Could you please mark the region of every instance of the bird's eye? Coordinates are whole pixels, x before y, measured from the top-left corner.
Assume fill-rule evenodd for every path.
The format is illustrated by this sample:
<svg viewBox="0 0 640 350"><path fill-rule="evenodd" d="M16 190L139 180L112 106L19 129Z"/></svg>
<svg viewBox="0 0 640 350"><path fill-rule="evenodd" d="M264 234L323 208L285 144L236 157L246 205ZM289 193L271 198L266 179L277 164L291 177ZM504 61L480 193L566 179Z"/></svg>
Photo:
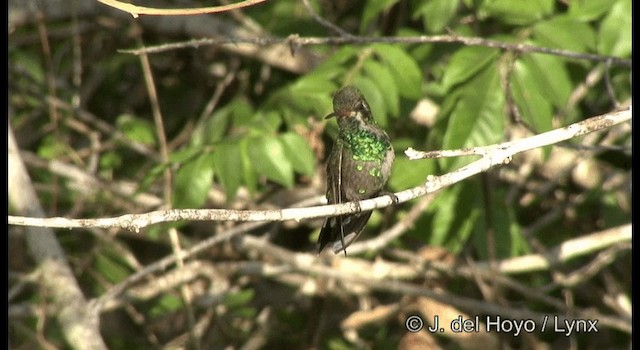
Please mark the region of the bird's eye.
<svg viewBox="0 0 640 350"><path fill-rule="evenodd" d="M359 109L360 109L368 113L370 113L370 108L366 101L360 101L359 104Z"/></svg>

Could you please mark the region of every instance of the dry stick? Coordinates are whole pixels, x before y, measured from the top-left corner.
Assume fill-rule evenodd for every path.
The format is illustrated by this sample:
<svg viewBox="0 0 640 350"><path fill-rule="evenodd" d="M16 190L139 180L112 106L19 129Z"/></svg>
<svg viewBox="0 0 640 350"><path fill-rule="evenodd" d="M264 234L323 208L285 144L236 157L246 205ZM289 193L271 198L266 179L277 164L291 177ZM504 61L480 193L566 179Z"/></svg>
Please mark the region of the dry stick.
<svg viewBox="0 0 640 350"><path fill-rule="evenodd" d="M554 331L550 326L554 321L562 324L571 318L560 315L553 315L531 311L527 309L519 309L506 307L495 304L450 294L439 293L415 284L395 280L368 278L363 278L351 272L346 273L335 268L318 264L318 260L309 254L293 253L255 237L245 235L239 238L239 244L247 248L252 248L269 255L303 273L334 278L350 284L356 283L371 289L406 295L423 296L478 314L500 315L503 319L532 320L538 325L538 332L542 324L546 323L547 331ZM620 318L608 316L588 310L584 310L571 315L577 319L596 319L599 326L603 325L629 333L631 332L631 321Z"/></svg>
<svg viewBox="0 0 640 350"><path fill-rule="evenodd" d="M294 254L265 242L261 243L255 242L256 238L250 237L249 245L267 246L269 254L278 254L279 259L286 265L277 265L254 262L245 263L243 268L236 273L249 274L255 274L263 276L277 276L299 270L301 266L317 265L317 258L310 254L300 253ZM408 279L425 275L425 267L418 266L398 274L400 265L377 261L375 268L368 261L365 268L363 262L349 258L342 258L344 268L337 269L333 267L334 273L343 276L353 276L354 265L358 271L377 271L379 272L360 275L359 278L366 282L384 280L388 281L396 280L390 283L400 283L396 279ZM164 270L175 263L176 258L173 254L157 262L151 264L110 289L103 296L91 302L97 310L104 311L122 302L120 295L151 273ZM429 262L429 265L439 270L467 277L478 273L484 278L494 278L501 284L520 292L529 297L546 303L566 313L566 306L556 300L532 291L523 291L524 287L509 281L507 277L496 275L495 271L479 268L483 263L476 264L473 268L465 267L456 268L452 270L451 266L442 266L437 262ZM216 244L223 242L237 235L266 224L265 221L240 225L222 234L210 238L183 252L183 259L193 256ZM626 330L627 327L622 319L607 318L601 314L589 311L579 311L573 315L579 317L588 317L605 320L602 323L616 328ZM569 246L597 245L601 248L599 241L604 232L600 232L563 243L556 250L562 250L562 247ZM596 249L581 249L579 253L586 254ZM604 238L612 244L626 241L624 237L618 242ZM301 269L305 272L315 274L315 270ZM425 295L418 292L410 292L409 295ZM564 258L576 257L572 253ZM247 240L241 240L241 244ZM409 264L415 266L420 264Z"/></svg>
<svg viewBox="0 0 640 350"><path fill-rule="evenodd" d="M317 22L323 26L333 31L342 36L349 37L353 37L353 35L327 20L318 15L314 10L310 4L308 0L302 0L303 4L309 13L314 19Z"/></svg>
<svg viewBox="0 0 640 350"><path fill-rule="evenodd" d="M526 273L534 271L543 270L576 257L605 248L614 244L628 242L632 240L632 224L627 224L602 231L595 234L588 235L564 242L557 247L550 250L544 254L535 254L511 258L497 262L495 269L497 273L511 274L522 273ZM476 267L484 269L490 267L485 263L478 263Z"/></svg>
<svg viewBox="0 0 640 350"><path fill-rule="evenodd" d="M125 50L119 50L119 52L135 54L148 53L156 53L175 49L188 48L195 48L206 45L236 44L253 44L261 46L285 44L295 47L314 45L334 45L347 44L366 45L378 43L403 44L448 43L456 43L471 46L477 46L502 49L502 50L526 53L540 53L580 60L587 60L599 62L606 62L613 66L631 67L631 60L617 57L583 53L566 50L543 47L525 44L517 44L475 37L464 37L456 35L436 35L432 36L398 37L372 37L352 36L330 37L308 37L290 36L286 38L216 38L194 39L186 42L166 44L139 49Z"/></svg>
<svg viewBox="0 0 640 350"><path fill-rule="evenodd" d="M31 227L26 229L26 240L32 255L38 265L43 284L57 311L56 315L66 339L73 348L80 349L107 349L99 332L99 313L87 307L87 303L67 260L64 252L51 229L39 227ZM18 147L10 126L8 132L8 176L9 200L16 211L32 216L43 216L44 214L26 169L20 157Z"/></svg>
<svg viewBox="0 0 640 350"><path fill-rule="evenodd" d="M367 251L368 252L374 252L386 247L388 243L398 238L408 230L421 215L428 206L435 198L434 194L430 196L426 196L411 208L405 217L390 228L376 237L371 239L353 243L349 248L349 254L356 254Z"/></svg>
<svg viewBox="0 0 640 350"><path fill-rule="evenodd" d="M146 276L155 272L162 271L176 263L176 255L170 255L154 263L150 264L143 269L133 274L114 286L98 298L91 301L92 308L96 309L99 312L104 308L114 299L118 297L125 291L133 285L145 278ZM221 234L211 237L200 242L185 250L180 251L178 255L181 259L185 259L201 252L211 247L216 244L227 241L235 236L246 232L267 224L267 222L253 222L239 225Z"/></svg>
<svg viewBox="0 0 640 350"><path fill-rule="evenodd" d="M344 215L386 207L394 203L389 195L357 202L301 208L289 208L278 210L239 210L217 209L184 209L162 210L141 214L128 214L112 218L90 219L40 218L8 215L8 224L17 225L68 228L95 227L109 228L114 227L127 229L136 232L143 228L153 224L180 221L275 221L297 220ZM455 171L441 176L428 176L425 184L410 189L395 193L399 203L401 203L432 193L496 166L508 163L515 154L557 143L592 132L606 129L610 127L630 120L632 108L630 105L627 109L598 116L561 128L519 140L495 145L475 148L473 154L483 154L482 158ZM419 159L433 152L420 152L409 148L405 153L412 159Z"/></svg>
<svg viewBox="0 0 640 350"><path fill-rule="evenodd" d="M82 121L89 124L103 133L122 143L133 151L153 159L159 161L160 159L154 150L150 149L147 145L137 141L129 139L126 135L109 124L102 119L81 108L76 108L64 101L52 96L43 96L49 104L66 110L74 113L77 118Z"/></svg>
<svg viewBox="0 0 640 350"><path fill-rule="evenodd" d="M189 9L166 9L145 7L119 1L115 0L97 0L104 4L129 13L135 18L141 15L177 16L184 15L197 15L213 13L224 12L254 5L265 1L267 0L247 0L237 3L226 5Z"/></svg>
<svg viewBox="0 0 640 350"><path fill-rule="evenodd" d="M140 56L143 72L151 106L156 131L160 147L160 152L164 164L170 163L169 152L164 125L153 75L147 54ZM196 323L194 311L192 305L192 293L190 287L185 284L180 287L181 295L184 301L189 327L189 337L193 346L197 349L200 349L200 342L196 340L196 336L193 331ZM176 257L176 264L179 269L184 268L184 262L180 255L182 250L178 233L176 228L173 227L168 230L173 253ZM171 208L172 202L172 173L170 167L165 167L163 174L164 179L163 183L164 205ZM138 38L138 42L142 43L142 39Z"/></svg>
<svg viewBox="0 0 640 350"><path fill-rule="evenodd" d="M138 188L138 184L114 181L108 182L99 177L80 168L55 159L45 160L30 152L26 151L21 151L21 156L25 163L31 167L38 168L43 168L52 173L65 178L69 183L69 187L80 190L78 191L84 195L91 194L98 190L103 190L110 194L127 201L127 202L148 208L157 208L162 204L162 200L158 197L152 194L143 192L137 192Z"/></svg>

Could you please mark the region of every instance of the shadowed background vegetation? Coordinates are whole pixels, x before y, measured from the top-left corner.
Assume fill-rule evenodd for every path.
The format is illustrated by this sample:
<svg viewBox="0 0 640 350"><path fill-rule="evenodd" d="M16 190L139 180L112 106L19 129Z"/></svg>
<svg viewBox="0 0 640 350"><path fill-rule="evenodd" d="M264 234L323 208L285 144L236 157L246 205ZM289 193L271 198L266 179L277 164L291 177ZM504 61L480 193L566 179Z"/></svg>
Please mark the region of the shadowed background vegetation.
<svg viewBox="0 0 640 350"><path fill-rule="evenodd" d="M269 1L230 13L180 17L132 16L98 3L77 1L9 2L9 121L47 217L95 218L173 208L281 209L306 200L308 205L319 204L325 190L324 163L337 132L337 124L322 118L332 111L331 95L345 84L357 86L367 98L376 121L388 132L397 153L388 191L401 191L424 183L427 175L443 175L475 160L474 156L410 161L402 153L408 146L420 150L454 149L495 144L537 134L631 105L631 0L550 1L463 0L375 1ZM375 212L360 240L365 241L405 220L404 234L379 251L315 261L361 277L380 263L420 270L410 275L390 277L430 290L543 314L577 315L586 310L630 324L631 246L628 240L546 269L512 274L509 281L534 292L532 296L479 273L466 274L453 268L544 252L564 242L630 223L631 125L626 124L515 157L512 162L438 192L416 217L406 218L421 199ZM399 291L318 276L286 259L315 258L315 243L322 220L269 223L245 234L260 238L267 247L229 239L185 260L184 267L172 266L131 287L101 312L101 334L112 349L167 348L396 348L486 348L628 348L631 332L600 324L598 333L581 333L567 337L550 331L514 337L508 333L476 334L471 342L450 334L407 333L404 320L413 313L428 319L453 307ZM176 229L183 249L235 227L233 222L185 222L149 227L138 233L115 229L57 230L57 236L87 299L96 298L146 266L173 253L168 230ZM14 349L68 348L44 289L40 287L21 227L9 226L9 340ZM359 42L348 34L371 38L443 35L470 37L563 50L574 54L521 52L461 43ZM148 55L158 102L152 100L139 55L121 51L201 39L237 39L237 43L211 45L191 43ZM346 44L295 45L295 41L272 45L246 44L245 40L285 38L295 34L301 37L340 37L354 40ZM195 7L216 5L202 1L142 2L155 7ZM159 136L153 108L160 110L166 143ZM338 31L316 20L314 15L338 26ZM455 309L453 313L476 316L471 310Z"/></svg>

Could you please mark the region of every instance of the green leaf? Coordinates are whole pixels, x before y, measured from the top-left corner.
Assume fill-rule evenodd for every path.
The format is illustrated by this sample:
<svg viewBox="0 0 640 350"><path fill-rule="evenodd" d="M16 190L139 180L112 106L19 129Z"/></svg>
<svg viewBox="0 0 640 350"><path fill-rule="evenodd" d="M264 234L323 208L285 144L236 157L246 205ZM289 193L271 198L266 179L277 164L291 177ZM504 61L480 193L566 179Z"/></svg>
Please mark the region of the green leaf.
<svg viewBox="0 0 640 350"><path fill-rule="evenodd" d="M499 142L503 138L504 126L504 95L500 85L497 69L495 65L491 65L467 83L459 88L463 90L451 113L443 141L443 149L454 149L487 145ZM445 159L441 161L445 169L456 168L469 162L469 159Z"/></svg>
<svg viewBox="0 0 640 350"><path fill-rule="evenodd" d="M208 118L206 120L203 126L194 132L194 135L192 139L197 137L201 134L202 142L197 144L214 144L223 140L223 139L228 133L229 126L231 122L231 112L233 109L233 103L219 109Z"/></svg>
<svg viewBox="0 0 640 350"><path fill-rule="evenodd" d="M594 30L589 24L568 16L557 16L547 20L538 22L533 28L533 34L536 40L541 46L569 50L579 52L585 52L594 51L596 38Z"/></svg>
<svg viewBox="0 0 640 350"><path fill-rule="evenodd" d="M252 289L242 290L237 292L233 292L226 295L223 302L224 305L231 309L237 308L243 306L253 300L255 296L255 291Z"/></svg>
<svg viewBox="0 0 640 350"><path fill-rule="evenodd" d="M303 79L313 74L313 79L317 79L317 77L324 78L325 81L330 81L343 75L346 69L348 60L356 60L361 50L354 46L344 46L322 61L317 67L302 78Z"/></svg>
<svg viewBox="0 0 640 350"><path fill-rule="evenodd" d="M102 153L99 162L99 170L104 171L110 172L122 166L123 160L122 154L118 152L112 151Z"/></svg>
<svg viewBox="0 0 640 350"><path fill-rule="evenodd" d="M502 259L528 253L529 248L528 244L521 234L521 231L518 224L514 206L506 205L507 200L505 190L499 188L491 192L491 207L488 208L481 205L480 209L485 211L490 210L489 214L491 217L491 223L486 223L486 213L479 215L478 219L474 225L473 234L476 251L482 260L489 260L489 254L487 230L492 229L494 236L494 241L491 242L494 246L497 258Z"/></svg>
<svg viewBox="0 0 640 350"><path fill-rule="evenodd" d="M164 317L169 313L174 312L182 308L183 304L181 298L175 295L168 293L163 293L157 301L157 303L153 306L149 312L150 316L155 318L155 317L159 318Z"/></svg>
<svg viewBox="0 0 640 350"><path fill-rule="evenodd" d="M406 53L406 51L399 47L385 44L377 44L372 46L377 54L381 58L385 65L391 69L394 78L398 87L402 87L399 91L400 96L410 99L419 99L422 95L422 71L414 59Z"/></svg>
<svg viewBox="0 0 640 350"><path fill-rule="evenodd" d="M153 124L149 121L127 114L123 114L118 117L116 123L118 129L131 140L139 142L149 146L153 146L156 144L155 129Z"/></svg>
<svg viewBox="0 0 640 350"><path fill-rule="evenodd" d="M420 161L414 160L410 160L406 157L402 156L397 156L394 162L391 175L388 184L388 188L394 191L398 191L403 190L417 186L426 182L426 177L431 174L435 174L435 166L436 162L432 160L426 160Z"/></svg>
<svg viewBox="0 0 640 350"><path fill-rule="evenodd" d="M325 77L316 75L308 75L304 77L297 80L289 89L292 95L292 97L296 97L298 93L306 94L318 94L318 92L329 91L335 90L336 84L329 80Z"/></svg>
<svg viewBox="0 0 640 350"><path fill-rule="evenodd" d="M262 132L270 132L274 133L278 131L282 124L282 119L279 113L275 111L267 111L265 112L258 112L256 117L259 122L258 127Z"/></svg>
<svg viewBox="0 0 640 350"><path fill-rule="evenodd" d="M471 181L460 184L440 193L436 198L427 211L434 214L429 231L430 235L428 242L429 245L440 246L444 246L454 254L462 250L472 232L480 213L478 209L479 201L481 194L475 181Z"/></svg>
<svg viewBox="0 0 640 350"><path fill-rule="evenodd" d="M106 280L112 283L117 283L125 279L131 272L129 268L121 261L116 257L115 258L103 252L95 256L95 268L100 274L102 276L106 278Z"/></svg>
<svg viewBox="0 0 640 350"><path fill-rule="evenodd" d="M242 173L244 181L250 193L255 193L257 189L257 184L258 180L255 168L252 163L249 150L253 147L252 140L253 138L249 137L245 137L240 140L240 149L242 165L243 173Z"/></svg>
<svg viewBox="0 0 640 350"><path fill-rule="evenodd" d="M183 149L172 152L169 156L170 162L175 164L176 163L182 163L190 160L195 158L195 157L203 152L203 147L188 147Z"/></svg>
<svg viewBox="0 0 640 350"><path fill-rule="evenodd" d="M631 27L631 0L618 0L602 22L598 36L598 53L605 55L609 55L622 58L631 57L632 30Z"/></svg>
<svg viewBox="0 0 640 350"><path fill-rule="evenodd" d="M157 164L144 174L144 176L140 182L139 180L139 186L137 190L136 189L136 194L142 193L148 190L151 185L159 178L162 177L163 172L169 165L165 163Z"/></svg>
<svg viewBox="0 0 640 350"><path fill-rule="evenodd" d="M232 143L224 143L217 146L213 155L213 160L217 177L225 191L227 203L234 199L238 189L241 186L242 182L243 166L241 151L239 143L236 142Z"/></svg>
<svg viewBox="0 0 640 350"><path fill-rule="evenodd" d="M375 83L382 95L386 109L386 113L396 116L399 114L400 102L399 90L390 68L373 60L366 60L363 66L365 74L371 78Z"/></svg>
<svg viewBox="0 0 640 350"><path fill-rule="evenodd" d="M375 121L384 128L387 126L387 118L385 102L382 93L379 88L378 84L367 77L360 75L354 79L353 84L355 86L362 92L370 107Z"/></svg>
<svg viewBox="0 0 640 350"><path fill-rule="evenodd" d="M524 1L502 0L485 0L482 4L478 12L481 18L491 17L495 17L508 24L524 25L541 19L551 14L554 8L554 0L528 0Z"/></svg>
<svg viewBox="0 0 640 350"><path fill-rule="evenodd" d="M301 136L293 132L290 132L279 135L279 138L284 147L285 153L288 159L290 160L294 170L302 174L309 176L313 175L315 168L315 158L312 150L307 141Z"/></svg>
<svg viewBox="0 0 640 350"><path fill-rule="evenodd" d="M256 122L256 114L254 110L247 101L240 99L235 99L231 102L230 102L228 107L231 111L231 118L233 127L237 128L241 128L250 129L254 127Z"/></svg>
<svg viewBox="0 0 640 350"><path fill-rule="evenodd" d="M455 52L449 61L442 80L442 85L445 90L449 90L455 85L466 81L482 70L488 65L495 61L499 53L499 50L482 47L465 47Z"/></svg>
<svg viewBox="0 0 640 350"><path fill-rule="evenodd" d="M212 185L213 180L214 168L213 155L205 153L199 156L192 161L185 163L176 173L174 183L173 208L201 208L205 202L207 194Z"/></svg>
<svg viewBox="0 0 640 350"><path fill-rule="evenodd" d="M608 11L615 2L610 0L581 0L579 1L569 1L569 7L568 14L572 17L578 20L587 22L595 20Z"/></svg>
<svg viewBox="0 0 640 350"><path fill-rule="evenodd" d="M38 156L42 158L51 160L56 159L66 154L67 154L68 147L63 140L57 137L53 134L48 134L50 135L45 135L39 145L37 152Z"/></svg>
<svg viewBox="0 0 640 350"><path fill-rule="evenodd" d="M305 113L310 112L320 116L324 116L330 113L332 104L332 95L337 89L337 85L323 76L312 74L299 79L293 84L281 92L278 98L285 103L291 106L297 111L301 111Z"/></svg>
<svg viewBox="0 0 640 350"><path fill-rule="evenodd" d="M563 60L555 56L539 54L530 54L523 57L521 60L529 71L532 78L539 93L540 93L557 108L565 108L573 88L572 82Z"/></svg>
<svg viewBox="0 0 640 350"><path fill-rule="evenodd" d="M383 11L389 8L399 0L370 0L365 3L365 7L363 13L360 28L360 33L365 33L367 28L370 24L372 20L376 17Z"/></svg>
<svg viewBox="0 0 640 350"><path fill-rule="evenodd" d="M423 16L423 23L429 33L440 33L449 23L456 13L460 2L460 0L432 0L421 2L420 6L414 11L413 20Z"/></svg>
<svg viewBox="0 0 640 350"><path fill-rule="evenodd" d="M291 162L287 157L283 146L274 136L262 135L256 137L252 137L250 142L251 144L248 150L250 159L253 166L257 173L264 176L268 179L278 183L289 188L293 187L293 170Z"/></svg>
<svg viewBox="0 0 640 350"><path fill-rule="evenodd" d="M519 60L515 62L513 72L511 76L511 92L520 113L523 119L538 132L550 131L552 127L552 106L542 94L539 87L535 74L532 70L531 66L526 64L524 60Z"/></svg>
<svg viewBox="0 0 640 350"><path fill-rule="evenodd" d="M29 74L30 78L35 82L39 84L44 84L45 78L45 73L43 68L42 55L32 54L28 51L24 50L16 50L12 49L10 54L10 58L11 64L15 64L24 72Z"/></svg>

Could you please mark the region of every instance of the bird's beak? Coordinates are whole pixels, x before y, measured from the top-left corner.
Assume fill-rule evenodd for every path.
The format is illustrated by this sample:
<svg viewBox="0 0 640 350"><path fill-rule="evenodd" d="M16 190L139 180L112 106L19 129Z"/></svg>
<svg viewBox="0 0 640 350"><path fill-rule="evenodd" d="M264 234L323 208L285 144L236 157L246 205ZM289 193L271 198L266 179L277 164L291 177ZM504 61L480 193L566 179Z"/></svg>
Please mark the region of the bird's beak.
<svg viewBox="0 0 640 350"><path fill-rule="evenodd" d="M329 119L333 117L335 117L338 115L334 112L332 113L331 113L324 117L324 119Z"/></svg>

